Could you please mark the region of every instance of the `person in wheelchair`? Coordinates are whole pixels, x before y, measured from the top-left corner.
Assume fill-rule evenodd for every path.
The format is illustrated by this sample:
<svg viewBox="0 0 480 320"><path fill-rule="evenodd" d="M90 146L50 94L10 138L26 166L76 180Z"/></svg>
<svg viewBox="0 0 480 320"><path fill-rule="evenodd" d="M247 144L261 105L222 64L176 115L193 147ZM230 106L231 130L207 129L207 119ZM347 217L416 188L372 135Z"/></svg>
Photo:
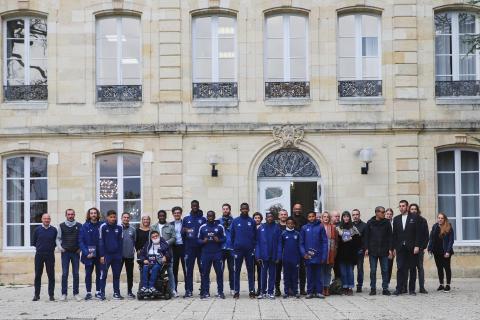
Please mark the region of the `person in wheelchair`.
<svg viewBox="0 0 480 320"><path fill-rule="evenodd" d="M144 246L137 257L141 264L141 284L140 293L143 295L154 295L158 293L155 284L158 275L164 265L171 259L169 247L168 243L159 235L158 231L151 231L150 235L150 239Z"/></svg>

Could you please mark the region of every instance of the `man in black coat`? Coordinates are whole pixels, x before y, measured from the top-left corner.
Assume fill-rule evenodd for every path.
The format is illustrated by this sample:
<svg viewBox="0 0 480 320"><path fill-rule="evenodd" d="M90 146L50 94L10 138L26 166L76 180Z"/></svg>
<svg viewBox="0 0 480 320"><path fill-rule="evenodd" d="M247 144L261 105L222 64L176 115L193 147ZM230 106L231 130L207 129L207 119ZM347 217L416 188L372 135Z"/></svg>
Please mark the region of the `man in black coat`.
<svg viewBox="0 0 480 320"><path fill-rule="evenodd" d="M363 242L364 232L366 227L366 223L361 220L361 214L359 209L352 209L352 220L353 224L359 232L362 243L362 247L357 254L357 265L356 263L357 271L357 288L356 292L361 293L362 291L364 275L364 257L365 257L363 249L364 247Z"/></svg>
<svg viewBox="0 0 480 320"><path fill-rule="evenodd" d="M295 222L295 230L300 232L301 228L308 223L307 219L304 214L302 204L298 203L295 203L292 209L292 217ZM305 259L301 258L299 269L299 286L300 290L299 290L301 295L305 295L307 294L305 290L306 282L306 276Z"/></svg>
<svg viewBox="0 0 480 320"><path fill-rule="evenodd" d="M370 270L370 286L371 288L370 295L376 295L376 277L377 263L379 260L382 276L382 295L390 295L390 291L388 289L389 282L388 275L388 260L393 256L392 243L392 229L389 220L385 219L385 208L381 206L375 207L375 216L370 219L367 223L364 231L363 240L365 256L369 256Z"/></svg>
<svg viewBox="0 0 480 320"><path fill-rule="evenodd" d="M409 213L416 215L418 220L420 233L419 235L420 239L420 249L416 261L416 269L418 270L419 290L420 293L426 294L428 293L425 288L425 283L424 260L424 255L425 251L428 246L429 238L429 232L428 223L426 219L421 215L420 209L418 205L414 203L409 205Z"/></svg>
<svg viewBox="0 0 480 320"><path fill-rule="evenodd" d="M407 285L408 271L412 275L408 284L409 295L415 295L415 290L416 274L415 270L416 266L416 257L420 250L420 226L416 215L408 213L408 202L402 199L399 203L400 214L395 217L393 221L393 247L395 251L397 259L397 286L394 294L399 295L405 293L404 289Z"/></svg>

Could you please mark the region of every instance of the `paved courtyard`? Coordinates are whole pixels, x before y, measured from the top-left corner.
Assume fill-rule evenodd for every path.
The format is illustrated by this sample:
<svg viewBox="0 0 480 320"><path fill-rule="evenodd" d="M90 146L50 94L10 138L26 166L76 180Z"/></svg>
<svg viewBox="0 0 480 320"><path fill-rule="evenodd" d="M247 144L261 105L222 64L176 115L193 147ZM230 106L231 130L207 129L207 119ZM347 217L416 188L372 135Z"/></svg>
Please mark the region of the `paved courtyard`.
<svg viewBox="0 0 480 320"><path fill-rule="evenodd" d="M427 289L430 293L426 295L391 297L378 296L370 297L367 291L350 297L340 296L331 296L324 300L316 299L309 300L303 299L249 300L244 291L240 299L236 301L230 297L225 300L214 299L201 300L197 297L190 299L179 298L166 301L140 301L134 300L112 301L109 295L106 302L92 301L47 302L46 291L42 291L41 302L31 302L33 291L32 286L0 286L0 319L132 319L136 320L147 319L176 319L180 320L193 319L217 320L224 319L328 319L431 319L459 320L464 319L473 320L480 319L480 279L455 279L451 293L436 292L436 281L429 278ZM244 282L242 288L247 287ZM108 290L112 290L109 284Z"/></svg>

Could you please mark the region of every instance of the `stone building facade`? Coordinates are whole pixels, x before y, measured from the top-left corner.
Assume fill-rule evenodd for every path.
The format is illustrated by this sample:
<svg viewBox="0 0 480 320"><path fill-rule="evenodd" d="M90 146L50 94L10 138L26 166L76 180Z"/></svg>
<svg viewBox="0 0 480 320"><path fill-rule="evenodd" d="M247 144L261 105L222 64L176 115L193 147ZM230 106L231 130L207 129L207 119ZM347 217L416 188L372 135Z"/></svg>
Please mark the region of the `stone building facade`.
<svg viewBox="0 0 480 320"><path fill-rule="evenodd" d="M289 207L298 200L311 210L361 210L364 220L373 215L374 206L396 207L400 198L419 204L431 226L438 211L445 211L454 223L457 237L454 267L457 276L479 276L480 217L479 182L480 122L480 61L476 52L467 54L464 39L479 31L480 8L465 1L437 0L87 0L0 0L3 89L0 93L0 144L2 187L0 213L0 282L31 282L33 251L29 244L31 231L38 225L40 212L51 212L54 225L62 221L65 208L75 208L81 222L85 211L94 206L132 212L137 221L143 213L155 217L157 210L180 205L188 212L191 199L199 199L202 208L219 211L223 202L230 202L236 215L241 202L250 202L252 210L264 211L273 206ZM360 171L368 161L368 174ZM219 175L212 175L212 163Z"/></svg>

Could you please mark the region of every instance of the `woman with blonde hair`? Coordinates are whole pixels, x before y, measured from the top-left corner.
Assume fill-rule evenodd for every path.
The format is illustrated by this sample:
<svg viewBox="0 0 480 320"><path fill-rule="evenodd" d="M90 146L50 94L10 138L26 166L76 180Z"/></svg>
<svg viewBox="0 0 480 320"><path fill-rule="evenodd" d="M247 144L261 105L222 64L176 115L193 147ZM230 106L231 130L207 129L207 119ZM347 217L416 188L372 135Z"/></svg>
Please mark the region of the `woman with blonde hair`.
<svg viewBox="0 0 480 320"><path fill-rule="evenodd" d="M331 223L332 221L330 214L327 212L323 212L321 215L321 221L326 231L328 242L328 246L327 261L323 264L321 269L323 286L323 296L330 296L329 287L331 280L331 274L333 266L334 266L338 243L338 233L334 224Z"/></svg>
<svg viewBox="0 0 480 320"><path fill-rule="evenodd" d="M434 224L431 231L428 248L428 252L434 256L435 263L437 268L440 285L437 290L438 291L450 292L451 276L451 256L453 255L454 233L452 226L447 217L444 213L439 213L437 217L437 223ZM446 285L444 285L444 270L446 277Z"/></svg>

